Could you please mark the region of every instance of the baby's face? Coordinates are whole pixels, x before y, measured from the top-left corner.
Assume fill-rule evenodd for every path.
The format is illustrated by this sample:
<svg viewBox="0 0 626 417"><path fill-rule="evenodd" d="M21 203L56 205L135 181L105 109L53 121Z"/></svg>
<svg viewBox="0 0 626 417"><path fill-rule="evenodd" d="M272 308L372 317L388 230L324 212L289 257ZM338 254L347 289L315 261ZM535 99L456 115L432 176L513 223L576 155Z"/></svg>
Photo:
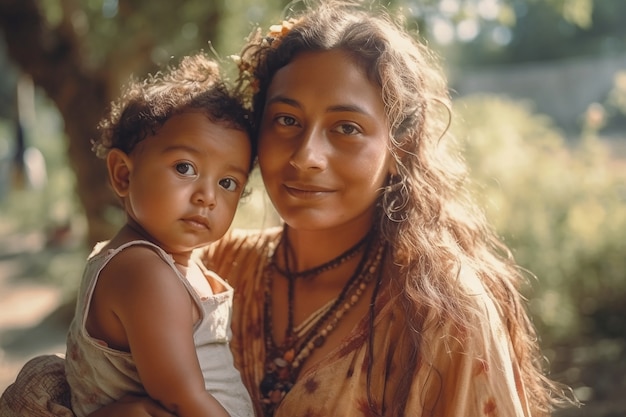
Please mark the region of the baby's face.
<svg viewBox="0 0 626 417"><path fill-rule="evenodd" d="M251 155L250 141L246 132L212 122L201 112L187 112L170 118L157 133L144 139L129 155L129 173L125 204L128 215L134 219L156 243L172 254L186 252L205 245L222 237L231 224L240 198L248 178Z"/></svg>

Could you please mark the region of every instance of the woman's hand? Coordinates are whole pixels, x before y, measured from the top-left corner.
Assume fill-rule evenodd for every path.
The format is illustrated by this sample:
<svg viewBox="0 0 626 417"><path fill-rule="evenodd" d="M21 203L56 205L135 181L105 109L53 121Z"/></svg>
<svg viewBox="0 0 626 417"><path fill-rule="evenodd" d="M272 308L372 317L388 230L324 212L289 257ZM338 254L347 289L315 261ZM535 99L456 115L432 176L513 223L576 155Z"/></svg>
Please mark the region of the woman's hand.
<svg viewBox="0 0 626 417"><path fill-rule="evenodd" d="M142 396L127 395L119 400L104 407L89 415L89 417L176 417L176 415L171 413L162 407L157 403L148 397Z"/></svg>

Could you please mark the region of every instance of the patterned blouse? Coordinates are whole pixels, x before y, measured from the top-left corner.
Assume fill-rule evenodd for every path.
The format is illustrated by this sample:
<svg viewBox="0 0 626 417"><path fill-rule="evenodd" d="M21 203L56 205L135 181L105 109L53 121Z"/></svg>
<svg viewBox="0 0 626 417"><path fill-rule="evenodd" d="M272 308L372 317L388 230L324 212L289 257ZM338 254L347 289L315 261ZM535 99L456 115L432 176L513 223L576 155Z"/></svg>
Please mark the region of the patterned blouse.
<svg viewBox="0 0 626 417"><path fill-rule="evenodd" d="M410 380L410 394L402 415L417 417L530 417L524 388L521 383L518 367L512 355L512 346L497 309L478 279L471 275L462 277L462 283L475 302L476 321L464 329L455 328L426 319L422 336L421 350ZM406 357L411 353L409 336L401 307L383 291L377 300L373 342L374 360L371 366L369 396L367 387L370 325L366 316L336 349L327 355L324 360L301 374L295 384L282 400L274 415L280 417L371 416L370 403L384 416L397 416L399 412L393 400L401 379L406 373ZM255 403L257 417L263 415L259 385L264 376L265 348L263 309L264 292L263 273L280 238L280 229L271 229L264 231L236 231L213 246L202 257L203 262L229 282L235 289L232 350L238 367Z"/></svg>

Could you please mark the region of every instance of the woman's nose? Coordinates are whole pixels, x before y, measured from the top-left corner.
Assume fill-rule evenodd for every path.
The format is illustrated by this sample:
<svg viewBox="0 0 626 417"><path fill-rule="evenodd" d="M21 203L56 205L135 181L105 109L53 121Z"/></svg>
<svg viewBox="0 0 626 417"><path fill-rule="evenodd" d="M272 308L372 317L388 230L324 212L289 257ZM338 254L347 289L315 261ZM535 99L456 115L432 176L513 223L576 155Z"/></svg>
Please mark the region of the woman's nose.
<svg viewBox="0 0 626 417"><path fill-rule="evenodd" d="M294 167L301 170L325 170L327 162L326 155L328 144L323 132L319 129L305 129L302 133L292 154L289 162Z"/></svg>

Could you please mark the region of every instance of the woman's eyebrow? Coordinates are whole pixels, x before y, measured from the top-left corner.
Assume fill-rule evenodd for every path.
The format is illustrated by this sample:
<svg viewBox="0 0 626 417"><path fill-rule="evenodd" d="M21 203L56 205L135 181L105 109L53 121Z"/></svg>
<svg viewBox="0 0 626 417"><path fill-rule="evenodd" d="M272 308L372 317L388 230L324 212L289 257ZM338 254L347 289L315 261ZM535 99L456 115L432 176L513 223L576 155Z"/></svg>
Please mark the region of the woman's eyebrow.
<svg viewBox="0 0 626 417"><path fill-rule="evenodd" d="M347 104L343 105L338 105L330 106L327 111L330 112L352 112L364 114L370 114L365 109L357 105Z"/></svg>
<svg viewBox="0 0 626 417"><path fill-rule="evenodd" d="M341 104L328 107L327 112L353 112L368 115L366 114L371 114L360 106L353 104ZM278 95L272 97L268 99L266 105L270 105L276 103L280 103L289 105L298 108L302 108L302 105L298 101L288 97L282 95Z"/></svg>
<svg viewBox="0 0 626 417"><path fill-rule="evenodd" d="M276 103L280 103L285 104L299 108L302 108L301 104L297 101L295 100L282 95L277 95L272 97L267 100L266 106L269 105Z"/></svg>

